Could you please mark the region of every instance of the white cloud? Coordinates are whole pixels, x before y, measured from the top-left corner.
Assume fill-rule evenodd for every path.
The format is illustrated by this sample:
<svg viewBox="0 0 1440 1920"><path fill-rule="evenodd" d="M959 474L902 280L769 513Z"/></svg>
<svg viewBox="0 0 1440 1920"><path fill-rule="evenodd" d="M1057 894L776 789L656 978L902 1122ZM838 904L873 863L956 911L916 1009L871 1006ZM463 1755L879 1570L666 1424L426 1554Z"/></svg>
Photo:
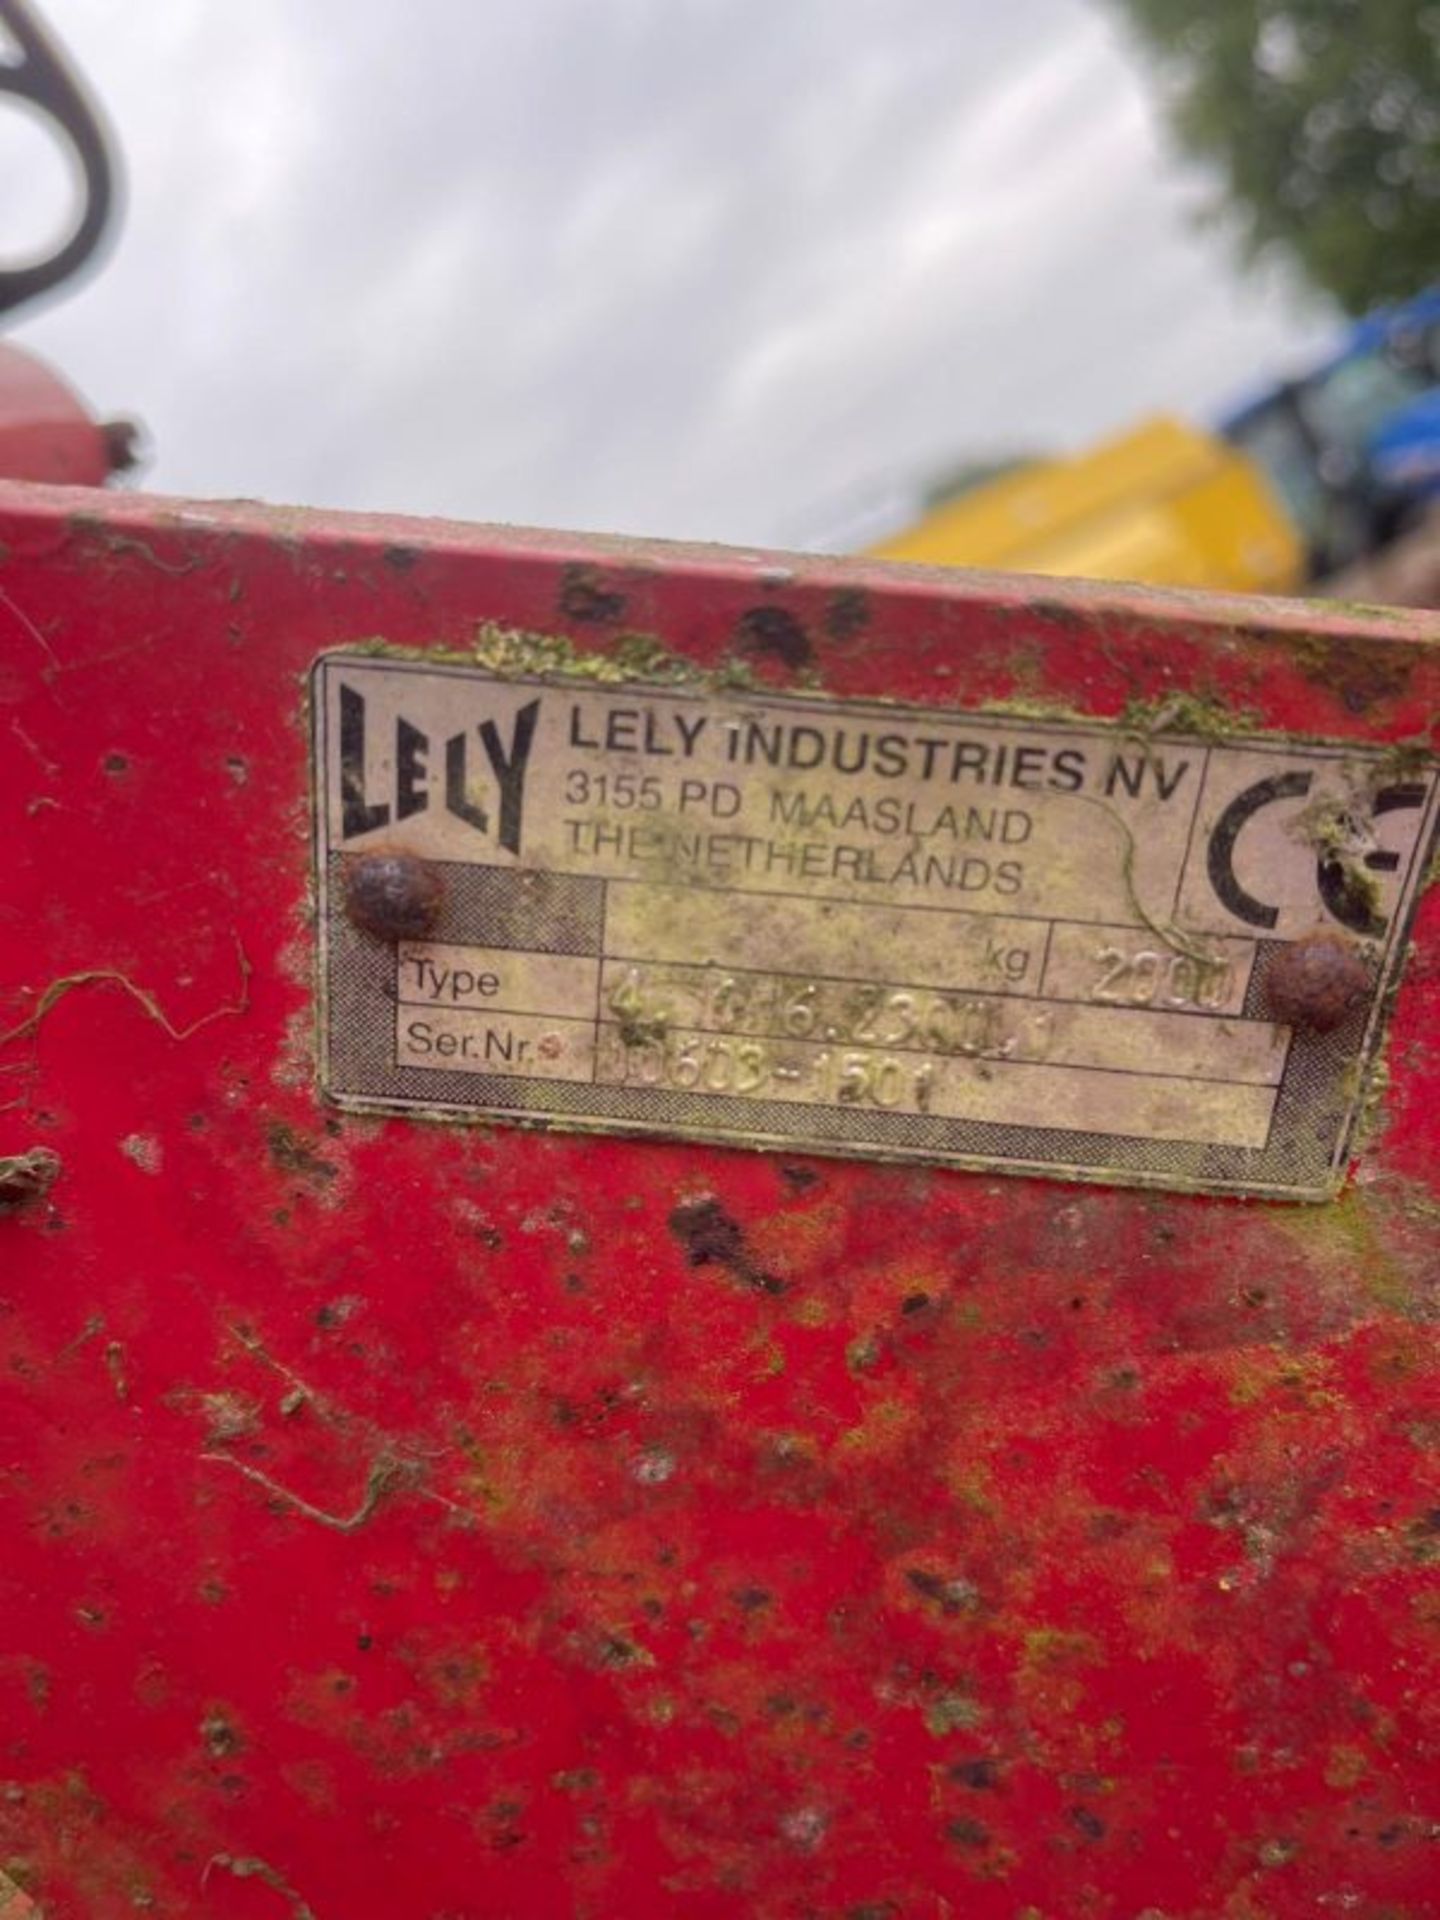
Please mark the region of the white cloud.
<svg viewBox="0 0 1440 1920"><path fill-rule="evenodd" d="M19 327L103 408L138 412L155 434L155 488L777 543L820 530L834 503L988 448L1073 443L1157 404L1195 410L1280 357L1296 323L1273 289L1238 284L1221 245L1187 225L1188 186L1164 160L1142 89L1103 15L1073 0L550 0L420 0L404 10L377 0L250 0L245 9L155 0L137 34L108 0L45 0L49 17L109 110L127 157L130 214L106 269L81 291Z"/></svg>

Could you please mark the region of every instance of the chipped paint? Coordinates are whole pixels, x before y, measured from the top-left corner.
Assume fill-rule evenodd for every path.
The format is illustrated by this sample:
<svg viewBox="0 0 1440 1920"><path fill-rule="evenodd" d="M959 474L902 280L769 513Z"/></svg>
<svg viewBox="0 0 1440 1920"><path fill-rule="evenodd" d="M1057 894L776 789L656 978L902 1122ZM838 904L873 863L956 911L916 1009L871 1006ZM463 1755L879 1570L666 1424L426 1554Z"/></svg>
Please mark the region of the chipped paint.
<svg viewBox="0 0 1440 1920"><path fill-rule="evenodd" d="M476 625L567 638L581 659L634 630L708 674L736 655L766 684L966 708L1015 697L1106 720L1193 696L1269 731L1412 750L1440 713L1437 623L1056 587L872 568L124 498L93 502L0 489L0 671L28 746L0 770L14 840L0 952L0 1153L63 1162L42 1202L0 1216L0 1362L6 1383L0 1486L0 1869L49 1915L266 1916L473 1915L884 1920L1278 1920L1341 1909L1417 1920L1433 1907L1440 1366L1438 1359L1440 905L1421 899L1371 1135L1340 1199L1309 1209L700 1147L416 1125L329 1113L314 1096L302 678L317 653L367 635L470 655ZM132 1138L161 1143L153 1173L117 1147Z"/></svg>

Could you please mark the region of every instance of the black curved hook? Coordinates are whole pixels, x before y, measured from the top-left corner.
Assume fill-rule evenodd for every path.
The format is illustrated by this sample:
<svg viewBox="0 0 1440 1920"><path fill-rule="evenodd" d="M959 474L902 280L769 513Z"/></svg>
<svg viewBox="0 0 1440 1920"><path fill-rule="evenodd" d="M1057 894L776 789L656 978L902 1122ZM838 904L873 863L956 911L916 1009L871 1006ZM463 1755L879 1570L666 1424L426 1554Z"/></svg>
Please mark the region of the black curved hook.
<svg viewBox="0 0 1440 1920"><path fill-rule="evenodd" d="M0 57L0 103L6 95L28 102L49 120L74 153L81 167L83 199L80 217L72 232L48 258L25 266L0 269L0 315L49 291L79 269L97 249L108 223L114 199L113 169L99 119L52 43L41 30L23 0L0 0L0 24L20 50L18 63Z"/></svg>

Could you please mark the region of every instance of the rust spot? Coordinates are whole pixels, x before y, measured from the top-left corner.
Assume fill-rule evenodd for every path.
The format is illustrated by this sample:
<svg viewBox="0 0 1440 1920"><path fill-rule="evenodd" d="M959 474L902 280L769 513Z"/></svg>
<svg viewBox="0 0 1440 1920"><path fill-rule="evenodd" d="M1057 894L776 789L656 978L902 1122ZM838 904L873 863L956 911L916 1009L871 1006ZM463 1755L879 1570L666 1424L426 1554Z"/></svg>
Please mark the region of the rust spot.
<svg viewBox="0 0 1440 1920"><path fill-rule="evenodd" d="M1070 1821L1087 1841L1098 1842L1104 1838L1106 1831L1105 1823L1089 1809L1078 1805L1069 1810Z"/></svg>
<svg viewBox="0 0 1440 1920"><path fill-rule="evenodd" d="M766 1588L755 1586L748 1586L738 1590L733 1596L736 1605L744 1612L757 1612L769 1607L773 1601L773 1596Z"/></svg>
<svg viewBox="0 0 1440 1920"><path fill-rule="evenodd" d="M836 640L849 639L865 629L870 623L871 613L868 593L863 588L849 588L834 593L831 597L824 616L825 627L829 635Z"/></svg>
<svg viewBox="0 0 1440 1920"><path fill-rule="evenodd" d="M756 1263L747 1250L741 1228L714 1196L704 1196L677 1206L669 1217L669 1229L684 1248L689 1266L696 1267L717 1264L747 1286L759 1292L776 1295L786 1292L785 1282Z"/></svg>
<svg viewBox="0 0 1440 1920"><path fill-rule="evenodd" d="M1359 647L1348 641L1342 646L1326 646L1315 659L1303 660L1304 677L1337 695L1348 714L1372 715L1387 702L1405 694L1411 681L1408 661L1398 658L1390 645L1375 641Z"/></svg>
<svg viewBox="0 0 1440 1920"><path fill-rule="evenodd" d="M38 1146L18 1154L0 1157L0 1215L19 1211L43 1200L59 1176L62 1164L58 1155L48 1148Z"/></svg>
<svg viewBox="0 0 1440 1920"><path fill-rule="evenodd" d="M911 1588L923 1598L933 1604L944 1617L951 1618L976 1611L979 1604L979 1595L973 1583L961 1577L947 1578L921 1568L908 1568L905 1577Z"/></svg>
<svg viewBox="0 0 1440 1920"><path fill-rule="evenodd" d="M1370 971L1353 945L1338 935L1320 932L1285 947L1272 961L1265 983L1266 1008L1276 1021L1319 1033L1329 1032L1340 1026L1369 990Z"/></svg>
<svg viewBox="0 0 1440 1920"><path fill-rule="evenodd" d="M793 615L781 608L761 606L749 610L740 617L735 630L737 646L746 654L772 656L790 670L797 671L811 665L813 658L813 647L803 627Z"/></svg>
<svg viewBox="0 0 1440 1920"><path fill-rule="evenodd" d="M399 544L391 544L384 549L385 563L397 572L408 572L417 565L420 557L416 549L407 545Z"/></svg>
<svg viewBox="0 0 1440 1920"><path fill-rule="evenodd" d="M230 1756L239 1751L243 1744L241 1737L231 1722L221 1712L210 1712L201 1722L200 1731L202 1740L207 1750L217 1758Z"/></svg>
<svg viewBox="0 0 1440 1920"><path fill-rule="evenodd" d="M949 1769L949 1777L959 1784L976 1791L994 1791L999 1785L999 1771L995 1762L987 1758L978 1758L956 1764Z"/></svg>
<svg viewBox="0 0 1440 1920"><path fill-rule="evenodd" d="M558 1771L551 1777L551 1784L559 1791L571 1794L584 1794L596 1791L601 1785L601 1775L591 1766Z"/></svg>
<svg viewBox="0 0 1440 1920"><path fill-rule="evenodd" d="M1046 598L1036 598L1031 603L1031 610L1034 615L1054 625L1073 630L1084 628L1087 623L1084 613L1078 608L1064 601Z"/></svg>
<svg viewBox="0 0 1440 1920"><path fill-rule="evenodd" d="M351 857L344 867L344 901L346 914L354 925L378 938L391 941L420 938L433 928L444 901L444 880L436 867L416 856L399 852L376 851Z"/></svg>
<svg viewBox="0 0 1440 1920"><path fill-rule="evenodd" d="M607 624L617 622L624 618L627 607L626 595L606 585L603 576L593 568L582 565L572 565L564 569L558 603L562 616L580 624Z"/></svg>
<svg viewBox="0 0 1440 1920"><path fill-rule="evenodd" d="M326 1181L335 1178L336 1168L318 1154L308 1142L286 1123L276 1122L269 1127L267 1139L270 1158L276 1166L284 1171Z"/></svg>
<svg viewBox="0 0 1440 1920"><path fill-rule="evenodd" d="M654 1658L646 1649L623 1634L616 1633L602 1636L585 1650L588 1656L587 1663L599 1670L623 1671L654 1666Z"/></svg>

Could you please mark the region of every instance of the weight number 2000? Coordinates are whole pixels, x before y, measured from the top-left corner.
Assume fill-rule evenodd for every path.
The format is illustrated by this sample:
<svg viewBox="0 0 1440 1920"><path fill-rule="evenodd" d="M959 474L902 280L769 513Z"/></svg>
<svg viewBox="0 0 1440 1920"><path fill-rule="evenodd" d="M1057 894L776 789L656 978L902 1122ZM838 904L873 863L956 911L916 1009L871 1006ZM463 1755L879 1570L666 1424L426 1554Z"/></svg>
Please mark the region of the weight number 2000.
<svg viewBox="0 0 1440 1920"><path fill-rule="evenodd" d="M1231 961L1149 949L1130 954L1114 946L1101 948L1095 956L1103 974L1091 990L1091 999L1104 1004L1218 1010L1228 1002L1235 977Z"/></svg>

